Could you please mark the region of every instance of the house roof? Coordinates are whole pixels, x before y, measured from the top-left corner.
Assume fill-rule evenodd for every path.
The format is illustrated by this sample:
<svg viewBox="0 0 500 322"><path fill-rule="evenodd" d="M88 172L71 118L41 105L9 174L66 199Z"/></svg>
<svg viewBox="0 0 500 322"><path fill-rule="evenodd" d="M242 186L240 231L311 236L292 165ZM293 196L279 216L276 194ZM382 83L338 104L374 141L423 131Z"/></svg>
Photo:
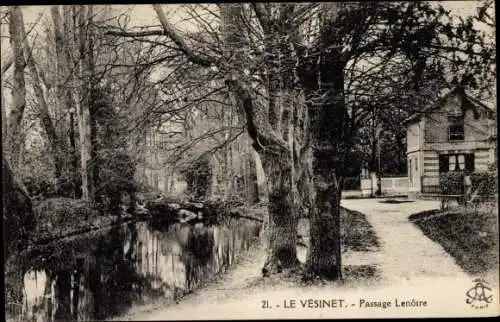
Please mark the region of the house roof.
<svg viewBox="0 0 500 322"><path fill-rule="evenodd" d="M470 92L459 86L455 86L455 87L433 104L423 109L423 110L412 115L403 121L403 125L408 125L420 120L422 116L432 111L439 110L444 104L449 97L454 94L458 93L462 94L463 102L461 107L465 109L472 108L476 119L479 115L479 110L485 110L489 117L493 117L493 108L488 106L484 103L474 98Z"/></svg>

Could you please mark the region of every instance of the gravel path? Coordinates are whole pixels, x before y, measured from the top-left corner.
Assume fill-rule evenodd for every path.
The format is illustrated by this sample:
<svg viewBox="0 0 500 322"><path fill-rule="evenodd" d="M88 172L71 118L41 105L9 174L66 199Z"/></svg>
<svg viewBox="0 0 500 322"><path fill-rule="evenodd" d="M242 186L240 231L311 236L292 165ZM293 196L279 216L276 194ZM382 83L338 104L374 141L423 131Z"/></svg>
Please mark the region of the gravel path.
<svg viewBox="0 0 500 322"><path fill-rule="evenodd" d="M435 201L419 201L395 204L389 203L382 203L380 199L360 199L356 200L342 200L341 205L346 208L364 213L368 222L372 225L381 243L381 247L374 259L380 267L382 273L383 281L388 284L399 283L403 280L418 282L418 278L434 278L439 279L445 277L451 278L470 279L464 271L456 264L454 259L439 245L424 235L422 231L408 220L408 216L415 213L439 208L439 203Z"/></svg>

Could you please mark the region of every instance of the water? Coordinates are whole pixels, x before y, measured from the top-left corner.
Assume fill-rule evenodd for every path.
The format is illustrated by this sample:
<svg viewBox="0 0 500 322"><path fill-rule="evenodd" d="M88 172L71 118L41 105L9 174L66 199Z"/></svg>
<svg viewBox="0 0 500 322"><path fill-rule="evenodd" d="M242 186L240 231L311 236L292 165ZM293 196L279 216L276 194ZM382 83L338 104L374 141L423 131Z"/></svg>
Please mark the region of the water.
<svg viewBox="0 0 500 322"><path fill-rule="evenodd" d="M168 226L159 226L146 222L131 223L79 237L53 243L15 258L15 263L10 263L6 269L6 309L8 320L19 321L55 321L107 319L124 313L133 306L160 298L166 298L176 301L183 295L202 286L205 282L231 265L239 252L246 250L258 235L261 223L243 219L232 219L223 224L207 226L200 224L175 224Z"/></svg>

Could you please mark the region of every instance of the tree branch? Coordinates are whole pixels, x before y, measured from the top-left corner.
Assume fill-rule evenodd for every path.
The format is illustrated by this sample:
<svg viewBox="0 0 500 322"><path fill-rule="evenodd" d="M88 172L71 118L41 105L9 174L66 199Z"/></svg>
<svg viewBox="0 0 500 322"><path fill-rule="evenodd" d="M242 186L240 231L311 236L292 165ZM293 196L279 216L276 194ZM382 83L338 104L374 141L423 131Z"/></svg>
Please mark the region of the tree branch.
<svg viewBox="0 0 500 322"><path fill-rule="evenodd" d="M186 43L175 31L172 26L168 23L167 19L160 5L157 4L152 6L155 10L162 25L164 33L178 46L179 50L185 54L188 58L188 60L201 66L208 67L212 66L214 62L213 60L207 57L202 57L194 53L194 52Z"/></svg>
<svg viewBox="0 0 500 322"><path fill-rule="evenodd" d="M123 37L132 37L130 38L141 37L153 36L162 35L168 35L162 30L156 30L138 31L134 32L134 31L111 30L110 30L108 30L103 34L108 35Z"/></svg>

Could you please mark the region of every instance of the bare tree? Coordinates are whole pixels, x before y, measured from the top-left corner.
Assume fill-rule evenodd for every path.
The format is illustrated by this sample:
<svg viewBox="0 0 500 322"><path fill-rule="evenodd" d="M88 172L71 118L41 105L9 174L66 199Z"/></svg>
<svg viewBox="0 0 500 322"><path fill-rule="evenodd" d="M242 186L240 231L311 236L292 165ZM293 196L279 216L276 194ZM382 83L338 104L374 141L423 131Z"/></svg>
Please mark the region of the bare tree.
<svg viewBox="0 0 500 322"><path fill-rule="evenodd" d="M9 25L10 39L14 60L14 76L12 92L13 101L13 105L7 121L7 134L5 148L13 169L16 170L19 162L19 149L24 142L21 141L21 124L26 104L26 91L24 73L25 65L26 65L23 53L23 49L24 23L21 8L17 6L12 6L9 11L10 21Z"/></svg>

